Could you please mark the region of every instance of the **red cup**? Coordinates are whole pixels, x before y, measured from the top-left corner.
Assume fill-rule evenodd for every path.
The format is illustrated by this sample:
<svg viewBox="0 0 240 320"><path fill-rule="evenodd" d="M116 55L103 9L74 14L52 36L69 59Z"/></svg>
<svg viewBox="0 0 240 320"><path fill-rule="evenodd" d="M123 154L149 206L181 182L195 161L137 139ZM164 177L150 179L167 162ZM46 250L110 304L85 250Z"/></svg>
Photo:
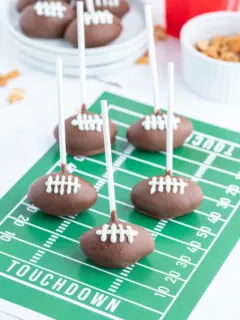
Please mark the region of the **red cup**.
<svg viewBox="0 0 240 320"><path fill-rule="evenodd" d="M179 34L182 27L187 21L193 17L203 13L218 11L227 10L237 11L240 10L240 0L166 0L166 11L167 33L175 37L179 37Z"/></svg>

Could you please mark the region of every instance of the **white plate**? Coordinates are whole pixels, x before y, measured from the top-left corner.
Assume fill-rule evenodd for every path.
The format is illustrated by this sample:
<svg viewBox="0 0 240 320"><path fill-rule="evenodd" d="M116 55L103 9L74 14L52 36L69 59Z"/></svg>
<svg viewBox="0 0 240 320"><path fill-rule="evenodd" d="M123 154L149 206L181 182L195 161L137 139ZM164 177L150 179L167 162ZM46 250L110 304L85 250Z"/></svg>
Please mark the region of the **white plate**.
<svg viewBox="0 0 240 320"><path fill-rule="evenodd" d="M143 45L147 46L146 41L146 31L143 6L141 3L136 0L131 0L130 3L131 8L129 13L122 20L124 26L123 31L119 37L109 45L103 47L86 49L86 56L87 66L98 65L115 62L123 59L130 54L136 45ZM45 54L45 60L55 60L57 56L67 57L66 61L71 61L71 65L76 64L73 60L77 61L78 57L77 49L73 48L63 39L52 40L44 39L32 39L23 34L19 25L19 14L16 10L15 5L15 1L11 1L8 8L7 15L8 31L15 40L15 46L17 42L21 43L21 48L26 47L26 51L34 50L36 59Z"/></svg>
<svg viewBox="0 0 240 320"><path fill-rule="evenodd" d="M38 61L40 60L46 62L46 63L55 64L56 60L59 55L54 53L48 53L44 51L43 50L40 54L38 49L34 48L30 48L24 45L23 43L12 37L10 33L10 38L11 42L15 49L17 49L29 57L37 60ZM119 57L116 55L113 60L106 59L102 59L101 67L102 66L112 64L129 57L130 54L137 53L140 49L145 48L146 51L147 45L146 41L142 41L127 50L122 51L120 56ZM79 68L80 67L79 63L79 59L78 55L76 56L72 56L64 55L63 57L62 55L63 62L66 66L71 67ZM95 67L100 65L96 65L96 59L91 58L87 57L87 68L90 67ZM88 60L90 60L90 64L89 62Z"/></svg>
<svg viewBox="0 0 240 320"><path fill-rule="evenodd" d="M123 60L121 60L113 64L96 66L94 67L88 67L86 71L88 77L91 77L107 75L118 71L128 67L132 65L138 59L139 55L142 56L146 50L145 46L135 51L130 55ZM19 50L18 49L19 58L25 63L39 70L44 72L55 73L56 71L55 63L48 63L44 61L38 60L27 55ZM74 66L75 67L70 67L65 64L63 68L64 75L67 76L79 77L79 68Z"/></svg>

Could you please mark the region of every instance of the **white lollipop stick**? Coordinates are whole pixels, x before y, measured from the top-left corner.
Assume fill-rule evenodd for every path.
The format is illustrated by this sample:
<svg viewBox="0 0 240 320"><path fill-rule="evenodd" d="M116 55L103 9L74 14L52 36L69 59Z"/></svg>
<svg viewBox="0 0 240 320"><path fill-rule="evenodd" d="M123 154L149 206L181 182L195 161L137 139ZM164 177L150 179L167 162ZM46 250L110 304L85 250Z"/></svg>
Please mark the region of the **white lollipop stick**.
<svg viewBox="0 0 240 320"><path fill-rule="evenodd" d="M86 69L85 48L85 42L84 21L84 13L83 2L78 0L77 5L77 17L78 37L78 51L79 55L80 67L81 93L82 105L87 105L87 100L86 79Z"/></svg>
<svg viewBox="0 0 240 320"><path fill-rule="evenodd" d="M113 170L112 163L111 143L110 138L109 120L108 115L108 105L106 100L102 100L101 103L103 122L104 140L105 152L107 167L108 186L108 190L110 203L110 212L115 211L116 211L115 191L114 186Z"/></svg>
<svg viewBox="0 0 240 320"><path fill-rule="evenodd" d="M167 119L167 163L167 169L166 167L168 173L172 174L173 168L173 113L174 93L174 65L171 61L171 63L168 63L168 83L167 104L168 108Z"/></svg>
<svg viewBox="0 0 240 320"><path fill-rule="evenodd" d="M87 11L90 13L94 12L95 10L93 2L93 0L86 0L86 3Z"/></svg>
<svg viewBox="0 0 240 320"><path fill-rule="evenodd" d="M63 78L62 63L62 59L58 57L56 64L57 84L58 103L58 107L59 127L59 137L60 157L61 163L62 165L66 165L66 139L65 128L64 113L64 109L63 88Z"/></svg>
<svg viewBox="0 0 240 320"><path fill-rule="evenodd" d="M152 11L150 5L145 4L145 16L147 29L149 57L152 76L153 85L154 105L154 107L155 111L161 110L160 109L160 104L159 87L157 69L156 53L154 39L154 33L152 15Z"/></svg>

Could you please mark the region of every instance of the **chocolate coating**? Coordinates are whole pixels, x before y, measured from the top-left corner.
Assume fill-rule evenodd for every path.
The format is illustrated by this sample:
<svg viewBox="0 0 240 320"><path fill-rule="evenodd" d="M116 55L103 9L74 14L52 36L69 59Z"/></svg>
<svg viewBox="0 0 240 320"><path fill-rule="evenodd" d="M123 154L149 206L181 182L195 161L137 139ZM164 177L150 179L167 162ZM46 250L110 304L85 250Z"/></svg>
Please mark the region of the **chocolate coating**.
<svg viewBox="0 0 240 320"><path fill-rule="evenodd" d="M91 48L104 46L108 44L117 38L120 34L122 30L122 25L120 19L114 16L112 24L95 24L85 25L85 48ZM64 38L71 43L74 47L78 46L77 23L76 19L71 22L67 28L65 33Z"/></svg>
<svg viewBox="0 0 240 320"><path fill-rule="evenodd" d="M193 211L199 207L203 199L203 194L201 189L195 182L182 178L184 182L188 182L188 187L185 188L184 194L177 193L157 192L150 194L150 187L149 182L152 178L144 180L135 185L131 193L131 200L137 211L149 216L153 217L157 219L166 219L173 218L184 215Z"/></svg>
<svg viewBox="0 0 240 320"><path fill-rule="evenodd" d="M94 1L95 10L101 10L99 11L107 10L117 17L121 18L128 12L130 8L129 4L127 0L119 0L119 6L113 6L113 7L108 5L106 6L102 5L97 7ZM86 1L84 1L85 7L86 12L87 10L86 5Z"/></svg>
<svg viewBox="0 0 240 320"><path fill-rule="evenodd" d="M65 120L66 136L66 145L67 153L71 155L80 156L90 156L102 153L104 153L104 140L103 129L101 132L95 131L81 131L75 126L71 125L72 120L76 118L76 115L75 115ZM111 143L114 144L115 142L115 137L117 133L117 127L110 119L109 123ZM59 141L58 126L54 129L54 135L57 141ZM83 113L90 114L94 114L89 112L85 111Z"/></svg>
<svg viewBox="0 0 240 320"><path fill-rule="evenodd" d="M18 11L20 12L26 7L30 5L36 4L35 3L39 0L17 0L16 6ZM70 3L71 0L60 0L63 2ZM53 2L60 1L58 0L48 0L50 3L50 1Z"/></svg>
<svg viewBox="0 0 240 320"><path fill-rule="evenodd" d="M65 3L62 4L68 9L64 13L64 18L39 16L36 12L33 5L28 6L21 12L20 19L20 26L23 32L28 36L34 38L58 38L62 37L67 26L76 16L75 9L69 5Z"/></svg>
<svg viewBox="0 0 240 320"><path fill-rule="evenodd" d="M128 129L127 134L127 138L129 142L139 149L150 152L164 151L166 150L167 130L160 131L159 129L151 130L147 131L142 125L143 119L141 119L135 123ZM182 146L187 137L192 133L193 127L191 122L186 118L178 116L181 121L178 125L177 129L173 131L173 148L176 148Z"/></svg>
<svg viewBox="0 0 240 320"><path fill-rule="evenodd" d="M113 211L111 220L107 223L111 226L114 222L116 224L121 223L124 229L128 226L131 226L133 230L137 231L138 235L134 239L132 243L129 243L125 235L124 243L119 241L119 235L117 235L117 242L113 244L110 240L110 236L108 236L106 241L102 242L99 235L96 234L96 231L101 229L102 225L83 234L80 239L80 245L83 252L85 256L92 260L96 265L102 266L110 268L123 268L132 265L145 256L151 253L154 249L154 240L151 234L146 230L136 225L126 222L120 222L115 218L113 217L114 213Z"/></svg>
<svg viewBox="0 0 240 320"><path fill-rule="evenodd" d="M32 184L29 189L27 197L29 202L37 207L42 211L47 214L54 216L66 216L78 214L88 209L94 205L97 199L97 193L94 187L90 183L83 179L67 172L55 172L41 177ZM78 181L81 186L79 190L75 193L67 194L66 190L67 186L64 187L64 195L56 194L54 192L48 193L46 191L46 186L45 184L49 176L52 176L55 181L57 175L64 176L68 177L70 175L73 177L77 177Z"/></svg>

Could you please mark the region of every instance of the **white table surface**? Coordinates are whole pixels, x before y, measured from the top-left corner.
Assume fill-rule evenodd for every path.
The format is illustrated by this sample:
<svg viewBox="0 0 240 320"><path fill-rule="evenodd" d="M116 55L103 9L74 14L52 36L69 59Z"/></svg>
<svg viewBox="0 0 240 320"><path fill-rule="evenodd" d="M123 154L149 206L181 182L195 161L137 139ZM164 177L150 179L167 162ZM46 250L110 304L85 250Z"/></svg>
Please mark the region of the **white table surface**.
<svg viewBox="0 0 240 320"><path fill-rule="evenodd" d="M0 185L0 198L37 161L49 148L54 142L52 131L57 121L57 109L55 103L55 77L51 75L42 73L22 64L13 48L9 45L7 32L4 25L4 9L9 0L0 0L0 74L16 68L20 70L21 77L12 81L4 88L0 88L0 166L2 170ZM157 56L159 64L160 92L163 107L166 99L166 63L174 60L176 67L176 91L175 96L178 112L197 119L234 130L239 132L240 107L221 105L200 99L189 90L182 81L180 74L180 47L178 41L171 39L167 43L162 42L157 44ZM190 320L240 320L239 294L238 289L240 285L239 271L240 267L240 242L230 256L190 316ZM148 66L134 66L103 79L120 83L122 90L92 79L88 80L88 99L90 104L105 90L150 104L153 103L150 74ZM64 80L65 89L66 116L72 114L79 106L79 80L68 78ZM9 105L6 99L11 88L22 87L26 90L25 98L23 102L13 105ZM0 309L8 307L0 301ZM30 319L28 313L24 313L24 319ZM16 313L20 315L22 311L16 309Z"/></svg>

